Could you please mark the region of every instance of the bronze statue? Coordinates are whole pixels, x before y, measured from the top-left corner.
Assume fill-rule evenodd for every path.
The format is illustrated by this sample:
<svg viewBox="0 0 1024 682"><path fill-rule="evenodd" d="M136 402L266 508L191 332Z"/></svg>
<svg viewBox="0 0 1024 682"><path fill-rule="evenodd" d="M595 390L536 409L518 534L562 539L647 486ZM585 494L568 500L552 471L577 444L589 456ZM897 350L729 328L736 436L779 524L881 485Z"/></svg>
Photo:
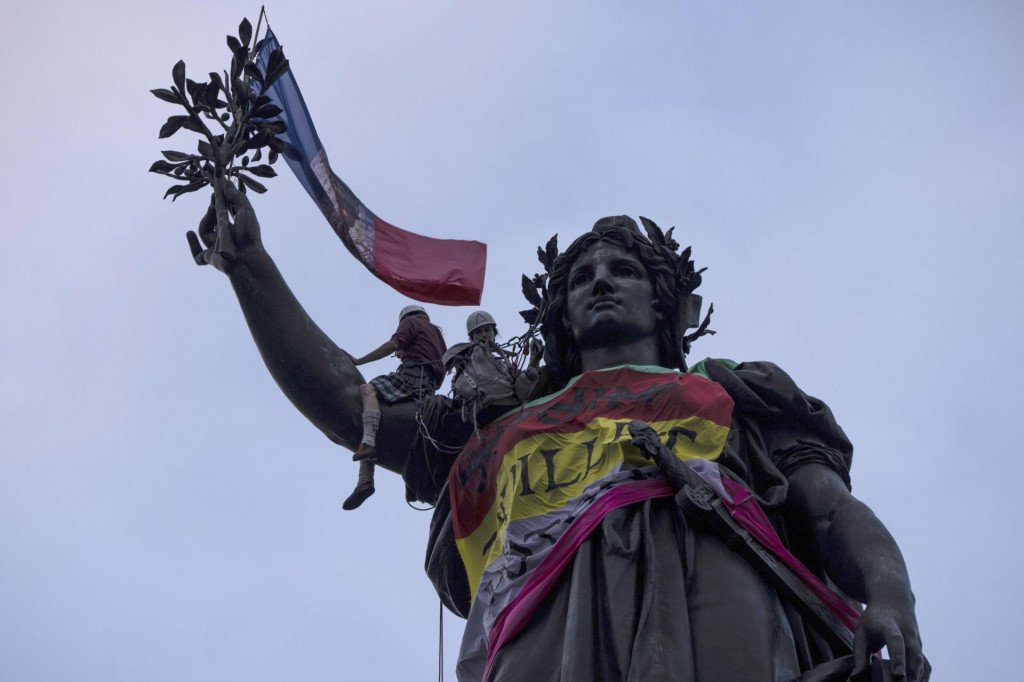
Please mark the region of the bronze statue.
<svg viewBox="0 0 1024 682"><path fill-rule="evenodd" d="M436 504L426 568L446 606L468 619L459 667L460 679L517 680L842 680L883 674L870 655L886 645L891 661L891 679L925 680L931 672L922 651L906 567L895 541L869 509L850 494L848 473L852 447L824 403L803 393L781 369L769 363L702 362L686 371L685 356L693 339L707 332L707 320L691 335L693 301L700 277L685 252L648 220L646 238L630 218L605 218L551 263L544 298L536 311L546 346L542 397L497 419L478 432L446 426L447 406L439 400L423 423L449 445L467 443L456 459L451 452L416 469L406 454L418 434L409 404L381 405L381 429L376 442L377 463L404 474L408 485ZM335 442L355 451L361 436L359 385L365 383L349 357L308 318L260 242L258 222L245 196L226 183L217 186L217 202L201 226L205 250L190 238L197 263L211 264L228 274L261 355L278 384L300 411ZM726 502L731 510L762 509L766 535L780 539L776 556L732 526L720 513ZM793 586L790 568L772 569L788 551L812 576ZM841 596L821 594L821 581L829 582L850 600L866 604L859 618ZM856 633L844 636L824 602Z"/></svg>

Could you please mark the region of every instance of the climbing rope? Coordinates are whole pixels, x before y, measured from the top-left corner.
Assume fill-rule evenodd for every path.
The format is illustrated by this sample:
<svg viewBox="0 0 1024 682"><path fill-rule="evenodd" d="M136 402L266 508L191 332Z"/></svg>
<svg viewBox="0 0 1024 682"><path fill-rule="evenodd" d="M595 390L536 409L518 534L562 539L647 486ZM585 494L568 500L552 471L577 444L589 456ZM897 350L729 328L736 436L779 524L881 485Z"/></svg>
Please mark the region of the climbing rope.
<svg viewBox="0 0 1024 682"><path fill-rule="evenodd" d="M439 658L438 668L439 682L443 682L443 661L444 657L443 653L443 603L439 598L439 639L438 660Z"/></svg>

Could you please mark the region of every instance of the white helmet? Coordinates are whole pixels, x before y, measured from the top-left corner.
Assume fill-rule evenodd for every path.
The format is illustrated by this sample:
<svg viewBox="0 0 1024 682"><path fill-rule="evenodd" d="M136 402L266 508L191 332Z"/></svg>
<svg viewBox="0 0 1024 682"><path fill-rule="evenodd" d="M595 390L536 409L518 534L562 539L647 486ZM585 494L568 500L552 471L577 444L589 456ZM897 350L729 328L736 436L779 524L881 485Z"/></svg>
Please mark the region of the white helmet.
<svg viewBox="0 0 1024 682"><path fill-rule="evenodd" d="M487 312L483 310L479 310L470 314L466 322L467 332L470 336L475 331L487 325L492 325L496 327L496 323L493 317Z"/></svg>
<svg viewBox="0 0 1024 682"><path fill-rule="evenodd" d="M426 311L422 306L413 304L405 307L400 311L399 317L399 321L400 321L410 314L421 313L427 315Z"/></svg>

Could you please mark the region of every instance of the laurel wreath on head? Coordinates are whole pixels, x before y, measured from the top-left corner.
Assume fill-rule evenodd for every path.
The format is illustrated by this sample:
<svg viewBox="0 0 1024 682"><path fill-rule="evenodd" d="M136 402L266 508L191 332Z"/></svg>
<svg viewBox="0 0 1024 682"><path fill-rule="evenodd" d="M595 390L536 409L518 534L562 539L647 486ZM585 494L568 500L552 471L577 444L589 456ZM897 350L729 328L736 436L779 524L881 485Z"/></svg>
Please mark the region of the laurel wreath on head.
<svg viewBox="0 0 1024 682"><path fill-rule="evenodd" d="M676 290L680 299L693 293L702 284L702 274L707 268L696 269L691 257L691 247L686 247L682 252L678 252L680 245L673 237L674 226L664 231L653 221L641 215L640 219L650 244L665 255L667 261L674 264L674 275ZM531 277L524 274L522 278L522 293L532 307L519 313L530 328L528 335L533 335L543 319L549 299L547 285L559 255L556 233L543 247L538 247L537 254L545 272L535 274ZM692 342L704 335L714 335L715 331L708 328L714 308L711 304L704 318L695 331L680 338L684 355L688 354Z"/></svg>

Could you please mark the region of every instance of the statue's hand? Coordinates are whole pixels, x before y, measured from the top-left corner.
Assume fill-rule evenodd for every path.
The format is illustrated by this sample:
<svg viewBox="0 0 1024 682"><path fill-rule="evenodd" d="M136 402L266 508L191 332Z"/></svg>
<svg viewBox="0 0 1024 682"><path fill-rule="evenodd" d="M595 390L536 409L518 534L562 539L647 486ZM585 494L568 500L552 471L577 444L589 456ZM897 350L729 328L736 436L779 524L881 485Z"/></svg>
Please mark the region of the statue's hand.
<svg viewBox="0 0 1024 682"><path fill-rule="evenodd" d="M930 676L931 667L923 653L913 605L898 606L882 603L868 604L858 623L854 640L855 666L850 680L868 680L870 675L870 653L887 646L893 679L911 682L927 682Z"/></svg>
<svg viewBox="0 0 1024 682"><path fill-rule="evenodd" d="M529 349L530 360L529 367L538 368L544 352L544 344L538 339L535 338L530 340Z"/></svg>
<svg viewBox="0 0 1024 682"><path fill-rule="evenodd" d="M688 477L694 475L687 473L685 464L677 457L662 443L661 438L652 426L638 419L634 419L628 424L628 429L631 436L631 444L639 448L645 458L653 459L667 479L677 491L686 488Z"/></svg>
<svg viewBox="0 0 1024 682"><path fill-rule="evenodd" d="M213 182L214 190L209 208L199 224L198 233L189 230L187 237L193 257L198 265L210 265L227 274L250 253L262 249L259 223L247 197L230 182L222 177Z"/></svg>

